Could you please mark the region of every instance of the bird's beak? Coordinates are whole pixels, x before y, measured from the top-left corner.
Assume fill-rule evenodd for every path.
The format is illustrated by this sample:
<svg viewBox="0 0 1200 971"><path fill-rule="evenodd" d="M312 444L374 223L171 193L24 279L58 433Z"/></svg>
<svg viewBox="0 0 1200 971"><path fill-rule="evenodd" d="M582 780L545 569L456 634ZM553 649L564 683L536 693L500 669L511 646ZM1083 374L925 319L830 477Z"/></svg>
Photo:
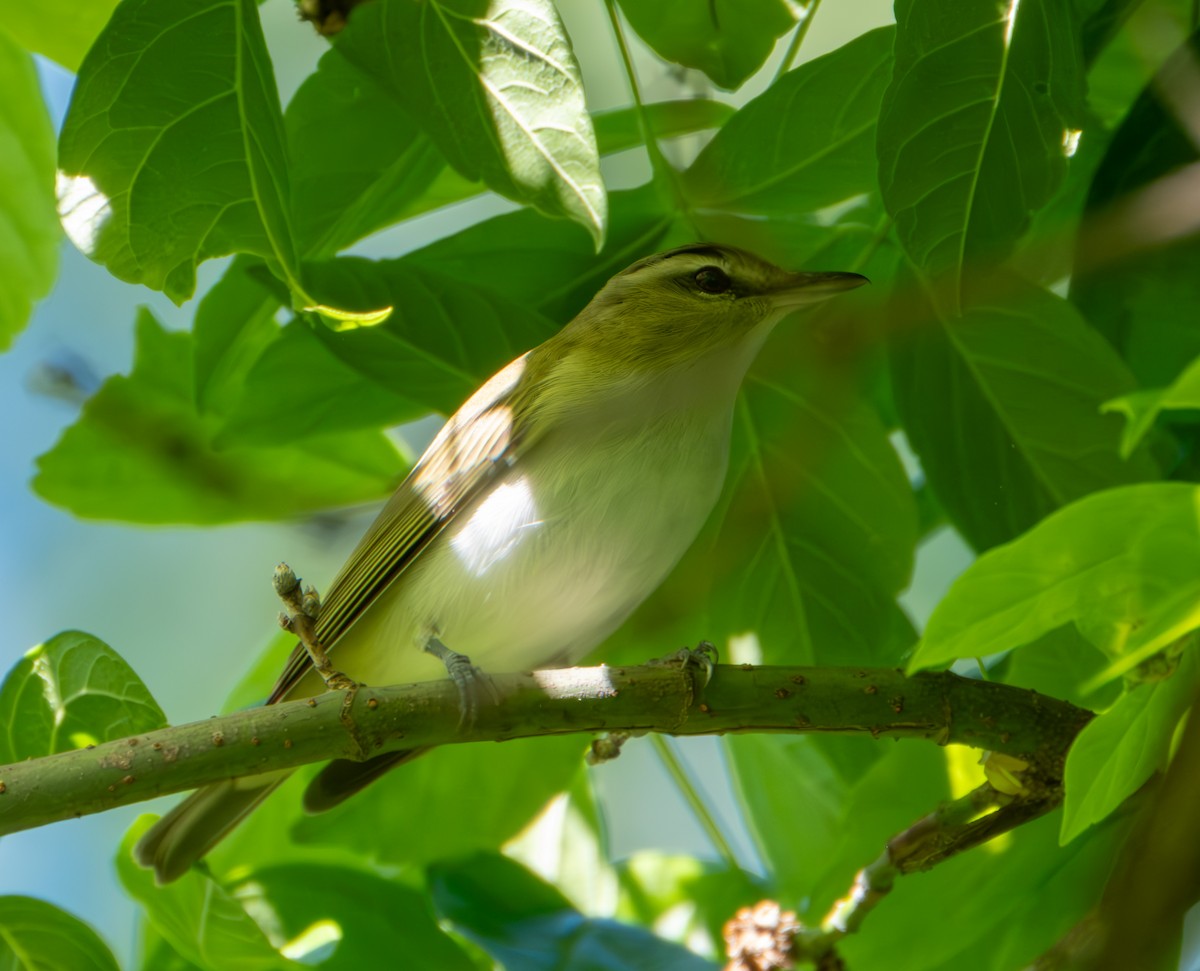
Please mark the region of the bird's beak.
<svg viewBox="0 0 1200 971"><path fill-rule="evenodd" d="M838 294L861 286L870 282L865 276L851 272L799 272L792 274L779 286L770 290L769 295L774 305L780 309L795 309L820 303Z"/></svg>

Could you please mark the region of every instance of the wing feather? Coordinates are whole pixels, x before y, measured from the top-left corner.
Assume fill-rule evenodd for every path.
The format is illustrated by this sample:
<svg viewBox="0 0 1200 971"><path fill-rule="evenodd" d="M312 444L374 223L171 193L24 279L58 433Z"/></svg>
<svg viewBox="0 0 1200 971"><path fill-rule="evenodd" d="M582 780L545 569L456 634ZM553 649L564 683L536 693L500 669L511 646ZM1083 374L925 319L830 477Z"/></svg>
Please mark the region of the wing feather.
<svg viewBox="0 0 1200 971"><path fill-rule="evenodd" d="M317 639L332 653L340 639L377 597L407 569L442 530L513 462L518 453L530 444L529 435L521 434L514 419L520 404L519 388L529 386L521 381L529 354L516 359L490 379L450 418L359 543L325 594L317 624ZM303 645L296 646L266 703L272 704L284 697L312 667Z"/></svg>

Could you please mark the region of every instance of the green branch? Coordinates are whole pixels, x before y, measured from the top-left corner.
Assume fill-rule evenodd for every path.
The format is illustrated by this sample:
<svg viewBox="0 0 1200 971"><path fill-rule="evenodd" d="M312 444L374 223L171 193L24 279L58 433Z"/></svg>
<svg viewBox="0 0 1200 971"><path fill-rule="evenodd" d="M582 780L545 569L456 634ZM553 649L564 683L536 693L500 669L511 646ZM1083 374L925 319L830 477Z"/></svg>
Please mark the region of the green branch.
<svg viewBox="0 0 1200 971"><path fill-rule="evenodd" d="M1011 756L1028 765L1027 777L1039 780L1039 793L1058 789L1066 751L1091 714L1072 705L1011 686L966 679L947 672L906 677L896 669L717 666L707 685L694 668L662 662L633 667L572 668L493 677L498 703L484 707L473 726L460 726L457 689L448 681L355 690L348 719L343 710L345 691L264 707L0 767L0 835L129 804L227 779L339 758L357 758L397 749L570 733L657 732L681 736L734 732L843 733L965 744Z"/></svg>

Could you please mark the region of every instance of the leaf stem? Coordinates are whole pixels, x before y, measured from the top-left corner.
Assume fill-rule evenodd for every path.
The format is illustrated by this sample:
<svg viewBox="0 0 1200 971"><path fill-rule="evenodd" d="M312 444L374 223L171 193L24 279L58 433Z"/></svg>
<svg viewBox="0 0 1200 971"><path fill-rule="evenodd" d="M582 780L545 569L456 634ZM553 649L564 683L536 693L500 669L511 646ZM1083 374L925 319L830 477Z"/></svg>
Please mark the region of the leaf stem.
<svg viewBox="0 0 1200 971"><path fill-rule="evenodd" d="M792 69L796 58L822 0L809 0L801 19L796 28L788 47L775 76L774 81L778 81L782 76Z"/></svg>
<svg viewBox="0 0 1200 971"><path fill-rule="evenodd" d="M652 734L651 740L657 754L671 776L677 787L716 850L731 870L739 869L740 865L732 849L686 769L666 738L658 734Z"/></svg>

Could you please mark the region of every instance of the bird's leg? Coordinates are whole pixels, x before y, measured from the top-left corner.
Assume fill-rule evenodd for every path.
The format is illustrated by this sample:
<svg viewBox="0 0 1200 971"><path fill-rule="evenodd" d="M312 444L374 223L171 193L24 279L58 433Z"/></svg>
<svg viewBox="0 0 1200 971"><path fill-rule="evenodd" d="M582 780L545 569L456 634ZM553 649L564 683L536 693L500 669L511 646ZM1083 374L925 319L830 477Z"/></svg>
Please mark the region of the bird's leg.
<svg viewBox="0 0 1200 971"><path fill-rule="evenodd" d="M288 611L279 615L280 626L297 637L307 653L315 669L329 689L357 689L358 684L332 666L327 652L316 637L315 624L319 615L320 601L317 592L311 586L302 592L300 581L290 567L282 563L276 567L274 578L275 589Z"/></svg>
<svg viewBox="0 0 1200 971"><path fill-rule="evenodd" d="M472 726L476 720L484 692L492 692L491 680L479 668L472 664L468 656L454 651L441 642L435 634L431 632L426 639L423 649L440 660L444 665L450 678L458 689L460 712L459 726Z"/></svg>
<svg viewBox="0 0 1200 971"><path fill-rule="evenodd" d="M701 641L695 649L684 647L664 657L646 662L652 665L676 665L685 670L693 668L703 672L703 679L700 687L704 687L711 681L718 659L718 653L716 648L711 642Z"/></svg>

